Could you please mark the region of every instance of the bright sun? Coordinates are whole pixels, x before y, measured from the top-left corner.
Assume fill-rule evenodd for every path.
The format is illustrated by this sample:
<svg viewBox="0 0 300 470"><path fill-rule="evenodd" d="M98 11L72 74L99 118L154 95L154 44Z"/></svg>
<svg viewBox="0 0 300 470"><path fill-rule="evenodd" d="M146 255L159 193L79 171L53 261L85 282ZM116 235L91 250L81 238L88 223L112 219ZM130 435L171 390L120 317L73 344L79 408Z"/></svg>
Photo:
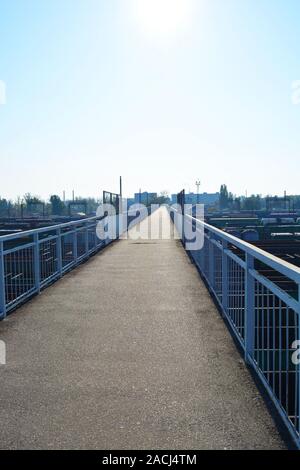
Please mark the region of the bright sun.
<svg viewBox="0 0 300 470"><path fill-rule="evenodd" d="M151 38L167 38L174 37L179 32L185 30L188 26L192 16L192 0L133 0L134 12L135 18L142 32Z"/></svg>

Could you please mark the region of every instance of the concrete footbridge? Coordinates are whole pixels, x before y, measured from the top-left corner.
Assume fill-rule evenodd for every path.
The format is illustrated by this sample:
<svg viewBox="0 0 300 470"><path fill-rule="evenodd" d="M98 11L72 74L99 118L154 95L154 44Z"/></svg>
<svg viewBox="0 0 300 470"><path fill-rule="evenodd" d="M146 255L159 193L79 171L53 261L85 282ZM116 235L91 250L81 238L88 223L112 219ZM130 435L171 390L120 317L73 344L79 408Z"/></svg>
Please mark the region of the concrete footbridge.
<svg viewBox="0 0 300 470"><path fill-rule="evenodd" d="M139 239L124 237L104 247L98 243L95 233L95 222L91 220L28 233L22 244L16 244L17 236L0 239L2 290L0 296L0 339L6 350L6 361L0 368L0 449L285 449L287 444L282 435L280 422L296 444L299 430L299 369L281 361L292 351L284 339L292 330L298 334L298 298L289 297L268 277L259 272L256 264L264 255L247 244L208 226L202 227L205 238L204 246L193 254L187 252L178 236L167 239ZM176 231L167 208L162 207L141 222L140 229L168 224L171 232ZM297 272L284 264L282 270L297 284ZM279 262L269 257L265 262L274 270ZM24 270L25 258L31 261ZM190 224L198 225L191 217Z"/></svg>

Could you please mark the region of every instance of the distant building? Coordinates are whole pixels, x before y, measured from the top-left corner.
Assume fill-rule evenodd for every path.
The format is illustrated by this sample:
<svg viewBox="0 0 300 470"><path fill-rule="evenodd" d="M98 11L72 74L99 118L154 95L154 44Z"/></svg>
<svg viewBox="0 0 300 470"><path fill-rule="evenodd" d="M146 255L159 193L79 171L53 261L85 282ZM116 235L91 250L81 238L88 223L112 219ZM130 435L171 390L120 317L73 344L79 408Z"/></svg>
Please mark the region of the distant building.
<svg viewBox="0 0 300 470"><path fill-rule="evenodd" d="M128 198L126 199L127 203L127 206L128 208L133 205L135 204L135 199L133 198Z"/></svg>
<svg viewBox="0 0 300 470"><path fill-rule="evenodd" d="M194 193L186 193L185 198L186 205L187 204L197 204L197 202L200 204L208 205L212 205L216 204L219 200L219 193L202 193L198 195ZM176 204L177 202L177 194L172 194L172 204Z"/></svg>
<svg viewBox="0 0 300 470"><path fill-rule="evenodd" d="M146 205L153 203L154 203L158 196L157 193L153 193L143 192L141 193L135 193L134 197L135 203L140 203Z"/></svg>

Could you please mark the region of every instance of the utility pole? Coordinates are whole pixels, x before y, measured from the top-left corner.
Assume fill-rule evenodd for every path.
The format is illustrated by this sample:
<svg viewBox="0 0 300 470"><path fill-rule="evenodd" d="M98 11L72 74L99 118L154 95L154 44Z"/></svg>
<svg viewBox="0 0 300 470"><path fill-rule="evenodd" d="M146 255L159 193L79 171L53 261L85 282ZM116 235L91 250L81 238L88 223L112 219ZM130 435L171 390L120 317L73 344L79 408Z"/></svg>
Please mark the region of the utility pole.
<svg viewBox="0 0 300 470"><path fill-rule="evenodd" d="M199 180L197 180L195 184L196 184L197 190L197 204L199 204L199 199L200 191L201 181Z"/></svg>
<svg viewBox="0 0 300 470"><path fill-rule="evenodd" d="M120 199L122 199L122 176L120 176Z"/></svg>
<svg viewBox="0 0 300 470"><path fill-rule="evenodd" d="M120 181L119 196L118 209L119 213L122 213L123 211L123 207L122 190L122 176L120 176Z"/></svg>

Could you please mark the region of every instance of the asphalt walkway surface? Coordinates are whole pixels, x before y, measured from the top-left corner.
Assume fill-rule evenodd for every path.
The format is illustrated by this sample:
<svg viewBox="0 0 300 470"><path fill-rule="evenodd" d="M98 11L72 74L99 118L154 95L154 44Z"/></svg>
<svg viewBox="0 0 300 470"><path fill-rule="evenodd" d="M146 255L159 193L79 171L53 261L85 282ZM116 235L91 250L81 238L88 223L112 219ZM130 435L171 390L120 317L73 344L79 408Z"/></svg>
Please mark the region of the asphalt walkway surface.
<svg viewBox="0 0 300 470"><path fill-rule="evenodd" d="M67 275L16 311L0 324L0 339L7 343L7 365L0 367L0 449L7 449L239 449L281 449L285 446L259 392L206 288L178 240L120 240ZM166 209L162 208L151 216L152 226L159 224L159 220L170 221ZM141 224L146 231L148 219Z"/></svg>

